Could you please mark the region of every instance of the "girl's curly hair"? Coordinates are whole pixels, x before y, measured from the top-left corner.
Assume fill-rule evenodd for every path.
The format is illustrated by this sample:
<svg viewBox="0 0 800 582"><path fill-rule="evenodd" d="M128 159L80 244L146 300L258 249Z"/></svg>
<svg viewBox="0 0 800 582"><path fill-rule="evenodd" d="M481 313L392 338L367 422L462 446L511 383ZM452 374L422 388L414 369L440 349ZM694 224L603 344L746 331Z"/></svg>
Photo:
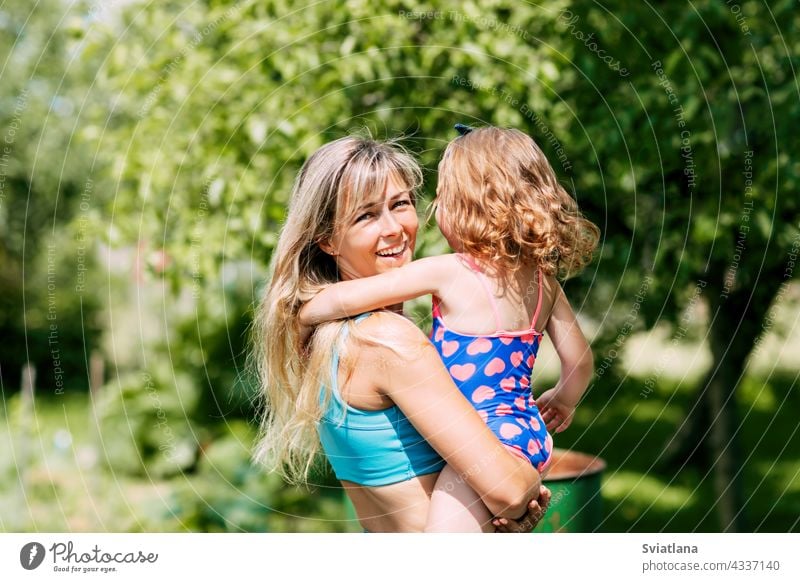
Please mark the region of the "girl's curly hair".
<svg viewBox="0 0 800 582"><path fill-rule="evenodd" d="M578 273L590 262L600 236L599 228L581 215L576 202L559 183L553 170L545 156L534 140L519 130L498 128L489 126L476 129L450 142L439 165L436 205L441 207L446 225L441 225L451 241L457 242L459 250L511 274L526 265L541 268L546 274L566 278Z"/></svg>

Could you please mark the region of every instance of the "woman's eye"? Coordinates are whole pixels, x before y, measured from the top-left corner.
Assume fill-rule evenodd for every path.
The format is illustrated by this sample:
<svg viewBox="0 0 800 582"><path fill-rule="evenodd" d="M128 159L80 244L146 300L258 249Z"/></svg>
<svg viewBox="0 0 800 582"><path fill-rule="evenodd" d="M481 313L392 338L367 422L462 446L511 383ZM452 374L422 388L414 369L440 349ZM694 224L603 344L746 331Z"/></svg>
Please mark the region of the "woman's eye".
<svg viewBox="0 0 800 582"><path fill-rule="evenodd" d="M368 212L361 215L360 215L356 218L355 222L360 222L364 220L368 219L374 216L374 214L370 212Z"/></svg>
<svg viewBox="0 0 800 582"><path fill-rule="evenodd" d="M395 208L403 206L407 206L411 205L411 201L408 199L402 199L395 202L395 203L393 207Z"/></svg>

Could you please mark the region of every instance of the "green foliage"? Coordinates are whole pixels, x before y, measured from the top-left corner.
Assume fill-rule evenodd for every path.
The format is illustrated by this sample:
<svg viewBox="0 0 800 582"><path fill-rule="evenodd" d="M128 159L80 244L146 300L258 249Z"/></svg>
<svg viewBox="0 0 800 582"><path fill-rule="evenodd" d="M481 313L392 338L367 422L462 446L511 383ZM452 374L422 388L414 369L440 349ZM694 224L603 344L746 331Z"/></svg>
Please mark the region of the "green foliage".
<svg viewBox="0 0 800 582"><path fill-rule="evenodd" d="M719 524L715 512L719 502L710 477L711 471L695 462L688 463L677 469L666 466L662 450L672 436L675 426L681 426L688 412L696 404L695 381L661 379L653 392L648 391L645 378L628 375L618 382L604 376L578 408L572 428L553 437L556 447L588 452L604 459L609 466L603 475L603 495L604 519L598 531L611 532L719 532ZM747 511L752 516L748 532L789 532L798 530L797 511L800 506L800 484L790 476L800 468L800 456L789 444L796 440L794 411L799 403L796 372L763 377L749 376L743 379L740 398L746 419L739 428L748 449L741 466L747 493Z"/></svg>
<svg viewBox="0 0 800 582"><path fill-rule="evenodd" d="M178 485L169 499L164 517L175 519L193 531L257 531L290 532L358 531L357 522L347 515L343 492L336 481L328 477L319 476L312 480L317 483L309 489L287 486L277 474L266 474L252 463L250 458L253 432L243 421L236 421L227 425L225 434L204 448L195 479Z"/></svg>
<svg viewBox="0 0 800 582"><path fill-rule="evenodd" d="M64 4L56 0L45 0L35 3L12 0L0 8L0 51L5 61L0 73L0 263L0 332L7 346L0 358L4 391L18 389L20 369L29 360L38 371L38 385L42 392L63 391L63 378L68 378L73 386L87 385L86 358L97 342L99 298L94 294L77 290L82 278L93 271L95 246L88 233L89 202L92 196L92 168L85 149L75 143L75 115L82 78L90 73L83 68L76 74L67 67L76 42L68 28L60 24ZM72 230L65 227L74 218L77 222Z"/></svg>
<svg viewBox="0 0 800 582"><path fill-rule="evenodd" d="M156 353L170 352L172 365L190 375L194 386L198 389L198 404L193 419L204 425L213 424L222 420L238 417L253 418L255 414L256 384L252 371L247 368L248 334L251 316L253 264L243 263L227 265L220 285L197 287L192 301L193 307L188 314L175 318L175 325L168 332L165 343L149 346Z"/></svg>
<svg viewBox="0 0 800 582"><path fill-rule="evenodd" d="M133 372L113 380L101 388L97 411L99 423L99 442L111 471L132 475L159 477L173 476L193 468L197 461L203 433L191 423L190 419L197 404L198 390L186 374L172 369L163 362L157 362L150 372Z"/></svg>
<svg viewBox="0 0 800 582"><path fill-rule="evenodd" d="M564 57L581 72L562 84L561 96L573 106L577 116L564 137L581 166L575 173L577 190L596 216L605 215L605 251L597 267L598 273L626 270L655 274L655 283L643 311L649 326L658 319L674 320L680 315L681 293L674 293L700 279L721 279L735 259L738 236L744 232L747 250L738 261L727 291L754 288L764 267L785 263L791 240L800 233L797 197L790 194L797 186L798 168L776 154L798 149L798 134L790 128L798 121L797 92L789 88L784 71L800 63L797 43L784 44L798 27L798 15L790 3L782 2L765 11L759 2L740 2L742 21L726 3L702 2L690 5L625 3L625 10L577 2L569 7L572 24L561 18L556 32L566 36ZM594 33L596 44L622 60L632 75L623 79L608 68L574 35ZM632 280L620 292L631 297L639 282ZM635 257L619 251L626 248L636 249ZM600 174L604 183L596 184L592 174Z"/></svg>

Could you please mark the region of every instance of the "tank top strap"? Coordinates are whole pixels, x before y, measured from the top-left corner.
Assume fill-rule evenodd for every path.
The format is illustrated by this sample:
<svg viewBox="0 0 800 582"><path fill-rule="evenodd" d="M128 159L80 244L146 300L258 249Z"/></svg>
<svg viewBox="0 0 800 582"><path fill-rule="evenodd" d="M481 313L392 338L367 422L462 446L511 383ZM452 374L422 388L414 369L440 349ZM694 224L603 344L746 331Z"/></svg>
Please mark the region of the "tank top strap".
<svg viewBox="0 0 800 582"><path fill-rule="evenodd" d="M499 330L502 328L500 315L496 301L486 276L479 267L472 257L464 253L460 253L458 256L462 258L469 267L477 276L489 299L491 308L495 319L496 329Z"/></svg>
<svg viewBox="0 0 800 582"><path fill-rule="evenodd" d="M538 294L537 305L532 319L531 326L531 330L535 330L536 323L541 310L543 299L543 275L542 270L540 267L537 271L538 281Z"/></svg>
<svg viewBox="0 0 800 582"><path fill-rule="evenodd" d="M340 347L343 346L349 333L348 323L345 323L342 327L338 340L334 343L332 352L331 363L331 392L335 407L340 411L346 408L346 404L343 400L339 391L338 380L338 373L340 357L339 352ZM373 312L367 312L354 318L354 323L360 323ZM319 399L321 405L324 398L324 394L321 390Z"/></svg>

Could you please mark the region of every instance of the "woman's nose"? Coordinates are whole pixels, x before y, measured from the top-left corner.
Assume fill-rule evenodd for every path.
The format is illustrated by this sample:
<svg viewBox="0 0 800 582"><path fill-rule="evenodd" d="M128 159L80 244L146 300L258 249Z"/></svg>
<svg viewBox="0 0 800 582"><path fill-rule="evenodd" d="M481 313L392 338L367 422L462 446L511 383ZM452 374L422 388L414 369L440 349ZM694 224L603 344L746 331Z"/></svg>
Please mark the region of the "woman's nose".
<svg viewBox="0 0 800 582"><path fill-rule="evenodd" d="M396 218L391 212L384 212L381 218L381 230L383 236L389 235L396 234L402 231L402 227L400 223Z"/></svg>

